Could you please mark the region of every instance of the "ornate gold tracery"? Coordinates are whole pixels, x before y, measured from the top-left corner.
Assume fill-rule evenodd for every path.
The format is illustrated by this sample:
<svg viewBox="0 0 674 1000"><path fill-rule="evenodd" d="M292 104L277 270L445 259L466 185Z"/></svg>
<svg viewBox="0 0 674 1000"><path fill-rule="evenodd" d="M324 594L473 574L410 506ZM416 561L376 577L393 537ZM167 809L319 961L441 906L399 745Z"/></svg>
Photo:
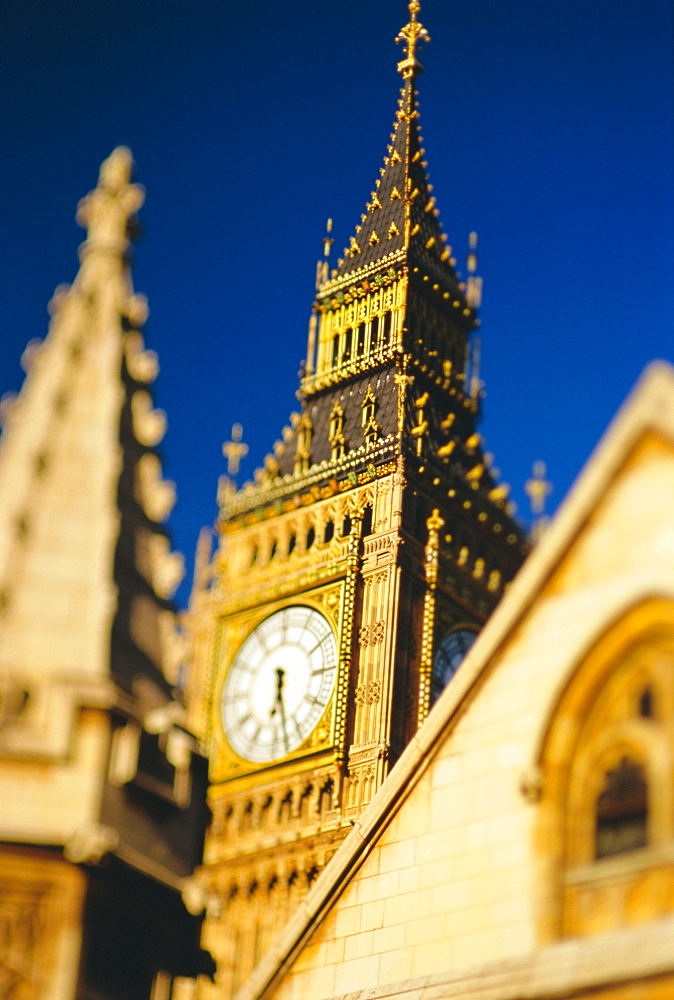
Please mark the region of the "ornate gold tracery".
<svg viewBox="0 0 674 1000"><path fill-rule="evenodd" d="M544 939L594 934L653 919L674 908L674 602L651 600L635 608L620 619L586 656L561 698L550 725L541 756L542 796L538 830L538 851L547 876L541 903L541 931Z"/></svg>

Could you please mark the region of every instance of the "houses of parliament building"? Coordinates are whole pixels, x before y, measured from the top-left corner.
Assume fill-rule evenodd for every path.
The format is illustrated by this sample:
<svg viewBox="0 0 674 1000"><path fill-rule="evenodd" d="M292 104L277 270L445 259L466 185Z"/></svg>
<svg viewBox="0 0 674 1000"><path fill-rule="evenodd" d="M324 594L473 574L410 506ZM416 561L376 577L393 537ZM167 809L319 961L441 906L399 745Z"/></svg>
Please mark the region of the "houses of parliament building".
<svg viewBox="0 0 674 1000"><path fill-rule="evenodd" d="M143 201L128 148L114 149L77 213L86 233L75 282L53 296L48 337L25 354L27 378L15 402L4 407L0 457L0 1000L563 1000L671 1000L674 982L674 371L662 361L647 368L554 519L534 540L524 534L479 434L481 384L473 345L481 292L472 245L465 278L459 275L428 179L417 101L421 49L429 39L415 0L400 34L400 89L383 166L347 248L333 263L329 230L319 268L298 395L301 407L249 484L220 480L216 546L201 532L190 607L179 615L171 601L183 569L165 526L175 498L158 456L166 421L151 397L158 359L143 343L146 300L134 292L129 265L130 232ZM236 432L225 448L232 470L245 448Z"/></svg>

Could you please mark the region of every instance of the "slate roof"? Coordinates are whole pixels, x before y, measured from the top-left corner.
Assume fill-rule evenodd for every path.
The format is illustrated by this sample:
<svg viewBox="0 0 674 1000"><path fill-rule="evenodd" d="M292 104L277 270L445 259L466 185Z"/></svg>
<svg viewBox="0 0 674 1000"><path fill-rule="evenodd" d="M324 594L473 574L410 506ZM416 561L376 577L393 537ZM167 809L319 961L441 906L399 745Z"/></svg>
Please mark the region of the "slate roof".
<svg viewBox="0 0 674 1000"><path fill-rule="evenodd" d="M312 422L311 465L329 460L331 451L329 436L330 415L334 404L339 402L344 416L343 432L346 439L348 452L354 451L365 443L362 421L362 404L370 387L376 400L375 419L382 439L395 433L397 428L397 391L393 376L396 366L390 365L367 376L345 385L340 385L322 395L319 400L310 401L305 408ZM279 460L280 475L292 474L297 444L297 432L293 431Z"/></svg>
<svg viewBox="0 0 674 1000"><path fill-rule="evenodd" d="M394 128L382 170L361 222L357 227L344 256L329 280L319 291L319 299L323 289L332 291L335 286L364 269L370 269L380 261L384 267L391 255L405 259L447 287L456 290L458 285L457 275L449 261L450 253L439 221L431 186L427 176L421 137L414 79L410 78L402 87Z"/></svg>

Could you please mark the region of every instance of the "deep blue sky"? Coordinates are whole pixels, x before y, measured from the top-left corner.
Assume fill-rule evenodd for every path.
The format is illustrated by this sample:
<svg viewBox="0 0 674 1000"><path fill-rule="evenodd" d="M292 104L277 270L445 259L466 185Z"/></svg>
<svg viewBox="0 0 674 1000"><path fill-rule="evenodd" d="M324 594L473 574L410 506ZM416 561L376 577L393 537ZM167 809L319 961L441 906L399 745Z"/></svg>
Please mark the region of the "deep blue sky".
<svg viewBox="0 0 674 1000"><path fill-rule="evenodd" d="M304 354L315 267L327 216L335 220L336 250L346 245L378 174L393 120L399 84L393 39L408 17L404 0L19 0L0 2L0 175L2 188L0 294L0 392L20 387L19 355L28 339L46 334L46 305L55 286L74 277L82 231L74 223L75 204L95 185L99 164L118 143L131 146L147 196L134 266L135 286L151 300L146 339L162 360L155 399L168 413L170 429L163 446L166 474L177 482L179 501L170 521L176 544L190 560L200 525L214 521L217 478L225 469L220 446L238 420L251 450L241 478L251 477L296 405L297 369ZM547 459L558 504L645 363L655 356L673 358L672 3L661 0L424 0L421 18L433 38L422 57L427 69L420 81L421 120L430 174L445 228L461 262L470 229L480 234L480 269L485 285L481 335L487 394L482 431L525 516L528 508L521 488L535 458Z"/></svg>

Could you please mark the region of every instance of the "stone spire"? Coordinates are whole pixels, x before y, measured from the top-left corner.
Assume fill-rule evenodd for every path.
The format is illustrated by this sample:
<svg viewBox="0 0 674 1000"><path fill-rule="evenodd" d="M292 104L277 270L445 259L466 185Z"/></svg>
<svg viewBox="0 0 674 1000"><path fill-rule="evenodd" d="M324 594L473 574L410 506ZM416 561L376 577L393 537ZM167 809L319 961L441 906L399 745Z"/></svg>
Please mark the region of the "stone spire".
<svg viewBox="0 0 674 1000"><path fill-rule="evenodd" d="M165 415L153 409L148 387L159 370L155 354L145 351L140 329L148 313L145 298L134 294L129 269L129 228L144 199L143 188L131 182L132 158L128 149L118 147L102 165L98 186L79 203L77 219L88 231L80 251L81 267L71 288L60 286L51 303L52 322L45 342L29 352L28 377L5 422L0 451L0 671L42 676L65 671L100 679L111 670L125 672L115 660L110 639L113 621L119 616L118 574L129 570L123 565L132 551L161 610L179 577L178 560L169 556L167 535L159 525L173 504L173 486L161 480L159 460L154 450L165 432ZM147 653L161 674L163 661L158 640Z"/></svg>
<svg viewBox="0 0 674 1000"><path fill-rule="evenodd" d="M182 573L182 558L172 553L163 523L174 502L174 486L162 479L157 447L165 431L165 415L153 408L150 386L158 370L156 355L145 350L141 329L148 312L145 299L133 292L129 266L129 233L144 198L144 189L131 182L132 158L128 149L119 148L103 163L97 187L79 204L78 219L88 230L74 285L58 289L51 304L52 320L44 343L25 352L28 374L19 396L7 411L0 448L0 894L6 941L30 939L32 944L21 971L29 995L44 995L40 984L59 982L59 997L74 997L77 983L89 994L98 975L112 982L135 967L148 979L166 969L191 976L198 960L194 921L183 907L179 894L199 857L201 768L175 692L183 652L170 599ZM157 899L156 916L139 918L130 904L148 892ZM114 922L125 926L133 947L115 951ZM185 950L169 947L166 935L169 923ZM55 899L54 905L29 907L32 899ZM11 947L0 952L0 979ZM22 926L11 924L14 912L22 912ZM148 939L155 949L142 953Z"/></svg>

